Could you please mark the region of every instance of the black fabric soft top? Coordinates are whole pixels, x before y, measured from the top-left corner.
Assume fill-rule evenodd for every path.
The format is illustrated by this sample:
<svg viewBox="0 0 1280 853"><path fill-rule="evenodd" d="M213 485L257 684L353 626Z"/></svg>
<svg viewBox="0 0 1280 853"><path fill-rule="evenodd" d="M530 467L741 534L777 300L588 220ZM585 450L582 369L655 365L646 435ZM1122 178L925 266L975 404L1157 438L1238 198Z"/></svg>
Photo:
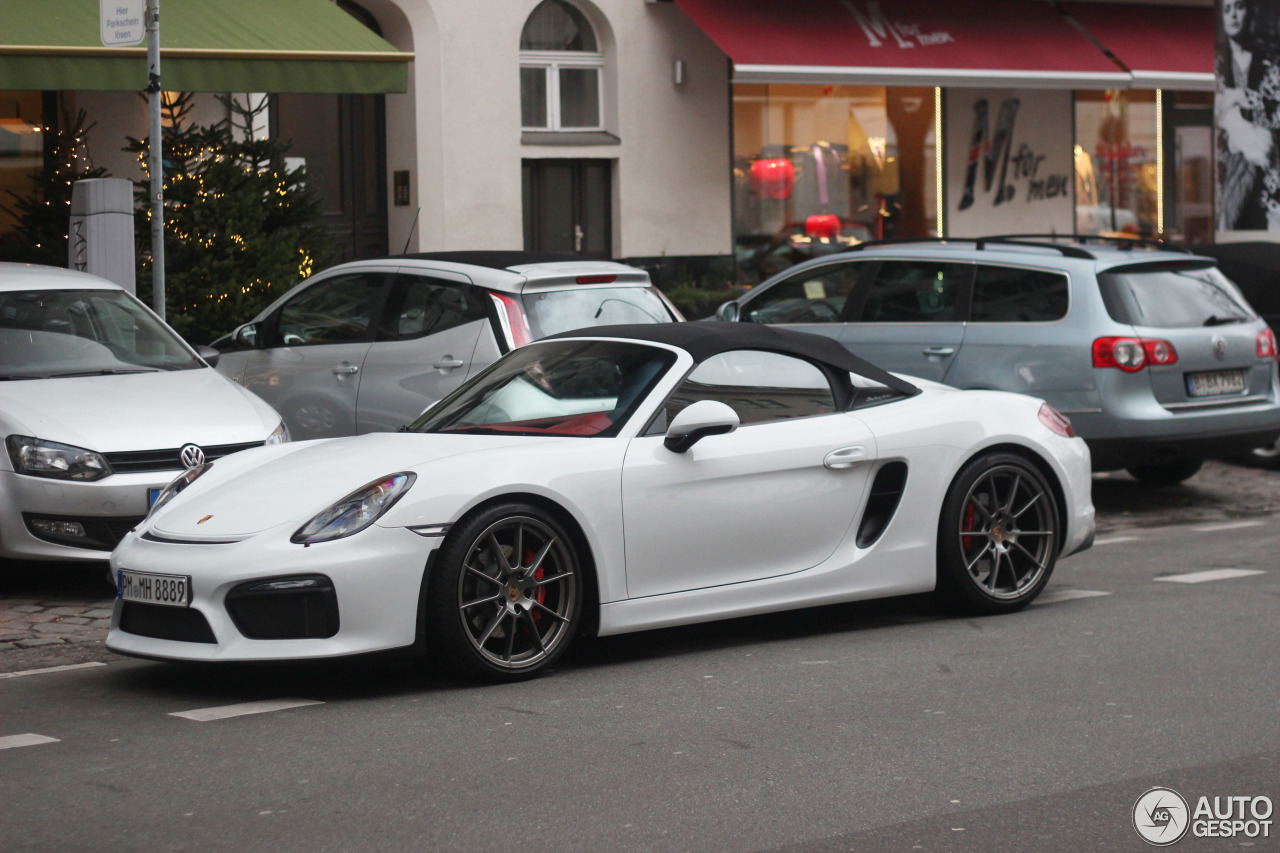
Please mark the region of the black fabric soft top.
<svg viewBox="0 0 1280 853"><path fill-rule="evenodd" d="M739 350L760 350L802 358L840 371L857 374L908 396L920 393L920 389L855 355L835 340L829 337L750 323L706 321L699 322L616 325L581 329L549 336L546 340L580 337L604 337L656 342L684 349L699 363L723 352Z"/></svg>

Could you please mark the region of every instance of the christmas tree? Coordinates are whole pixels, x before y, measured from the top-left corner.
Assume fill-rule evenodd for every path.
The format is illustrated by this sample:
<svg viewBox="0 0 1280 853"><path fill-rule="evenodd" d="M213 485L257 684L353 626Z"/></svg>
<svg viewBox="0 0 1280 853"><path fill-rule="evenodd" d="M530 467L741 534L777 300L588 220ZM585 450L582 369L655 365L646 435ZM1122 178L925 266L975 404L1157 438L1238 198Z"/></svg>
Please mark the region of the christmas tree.
<svg viewBox="0 0 1280 853"><path fill-rule="evenodd" d="M254 124L266 106L265 98L250 107L222 97L230 117L204 127L189 121L193 98L187 93L167 101L163 139L166 320L191 343L206 343L248 321L267 304L329 261L332 242L320 219L323 200L302 167L289 169L285 162L288 144L255 135ZM140 299L151 303L150 177L137 183L138 290ZM135 153L143 169L147 170L149 139L131 139L127 150Z"/></svg>
<svg viewBox="0 0 1280 853"><path fill-rule="evenodd" d="M81 109L73 121L65 113L59 126L42 128L45 135L45 151L43 168L32 177L32 191L25 196L10 192L13 203L3 209L16 219L15 228L0 241L0 260L66 267L68 262L68 240L72 186L76 180L106 177L107 169L92 166L87 153L87 136L94 124L85 125L86 113Z"/></svg>

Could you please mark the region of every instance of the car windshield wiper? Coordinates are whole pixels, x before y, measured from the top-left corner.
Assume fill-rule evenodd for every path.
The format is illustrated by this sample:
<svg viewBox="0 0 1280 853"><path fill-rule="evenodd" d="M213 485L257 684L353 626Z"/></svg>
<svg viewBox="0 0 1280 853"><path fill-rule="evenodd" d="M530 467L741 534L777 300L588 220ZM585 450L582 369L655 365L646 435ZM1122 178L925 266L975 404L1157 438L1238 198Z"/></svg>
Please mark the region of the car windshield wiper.
<svg viewBox="0 0 1280 853"><path fill-rule="evenodd" d="M1247 318L1236 316L1226 316L1210 315L1202 325L1206 327L1244 322Z"/></svg>
<svg viewBox="0 0 1280 853"><path fill-rule="evenodd" d="M117 375L154 372L160 372L158 368L142 367L137 368L107 368L95 370L50 374L43 378L63 378L93 376L104 375Z"/></svg>

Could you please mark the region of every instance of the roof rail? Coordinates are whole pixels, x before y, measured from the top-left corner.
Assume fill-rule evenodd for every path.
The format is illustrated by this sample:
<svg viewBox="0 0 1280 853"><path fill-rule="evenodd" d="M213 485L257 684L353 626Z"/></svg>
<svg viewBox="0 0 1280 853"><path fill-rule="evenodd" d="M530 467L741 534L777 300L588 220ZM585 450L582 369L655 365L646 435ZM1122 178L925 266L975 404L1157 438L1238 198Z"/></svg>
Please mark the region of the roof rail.
<svg viewBox="0 0 1280 853"><path fill-rule="evenodd" d="M906 238L868 241L851 246L847 251L855 251L889 245L896 245L926 243L944 244L952 242L972 242L976 250L983 250L988 243L1008 244L1054 250L1067 257L1090 259L1094 259L1093 255L1085 250L1077 247L1051 243L1038 243L1012 239L1007 236L991 236L987 237L942 237ZM1032 237L1041 235L1010 235L1014 237Z"/></svg>
<svg viewBox="0 0 1280 853"><path fill-rule="evenodd" d="M1157 239L1152 239L1094 234L1034 233L1014 234L994 235L983 239L992 240L1070 240L1081 244L1096 243L1111 245L1124 250L1131 250L1136 247L1173 251L1191 254L1191 250L1183 245L1170 243Z"/></svg>

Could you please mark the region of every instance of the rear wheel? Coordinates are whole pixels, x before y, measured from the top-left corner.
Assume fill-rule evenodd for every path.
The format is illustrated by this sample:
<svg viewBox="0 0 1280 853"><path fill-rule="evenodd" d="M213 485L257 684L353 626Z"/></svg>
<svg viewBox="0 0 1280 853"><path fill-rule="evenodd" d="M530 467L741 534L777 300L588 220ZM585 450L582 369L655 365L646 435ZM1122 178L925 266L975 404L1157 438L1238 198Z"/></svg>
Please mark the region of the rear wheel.
<svg viewBox="0 0 1280 853"><path fill-rule="evenodd" d="M938 590L947 604L982 613L1008 613L1028 605L1043 589L1052 573L1060 547L1060 526L1055 495L1040 472L1024 458L1015 454L997 453L971 460L958 474L944 502L939 524L938 553Z"/></svg>
<svg viewBox="0 0 1280 853"><path fill-rule="evenodd" d="M1203 460L1193 459L1167 463L1131 467L1126 470L1138 481L1148 485L1169 486L1177 485L1195 475L1203 465Z"/></svg>
<svg viewBox="0 0 1280 853"><path fill-rule="evenodd" d="M494 506L460 523L445 542L430 579L426 607L427 628L443 660L464 675L489 681L512 681L530 677L549 667L565 653L578 627L583 607L582 569L575 544L557 521L541 509L527 504L510 503Z"/></svg>

